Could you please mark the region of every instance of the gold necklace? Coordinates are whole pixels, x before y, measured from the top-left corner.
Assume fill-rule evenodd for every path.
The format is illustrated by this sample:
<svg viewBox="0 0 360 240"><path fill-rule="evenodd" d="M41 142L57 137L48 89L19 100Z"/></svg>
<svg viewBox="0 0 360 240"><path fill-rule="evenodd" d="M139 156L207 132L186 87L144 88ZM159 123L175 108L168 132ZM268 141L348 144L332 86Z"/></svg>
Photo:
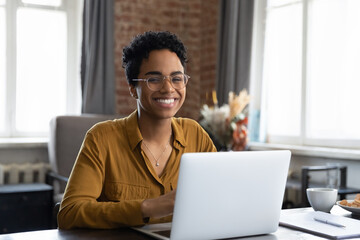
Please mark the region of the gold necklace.
<svg viewBox="0 0 360 240"><path fill-rule="evenodd" d="M157 168L160 164L159 165L159 161L164 154L169 145L170 145L171 135L170 136L169 141L168 141L166 146L163 151L158 158L155 158L154 154L152 152L147 145L143 139L143 142L145 146L148 150L152 156L155 160L155 165Z"/></svg>

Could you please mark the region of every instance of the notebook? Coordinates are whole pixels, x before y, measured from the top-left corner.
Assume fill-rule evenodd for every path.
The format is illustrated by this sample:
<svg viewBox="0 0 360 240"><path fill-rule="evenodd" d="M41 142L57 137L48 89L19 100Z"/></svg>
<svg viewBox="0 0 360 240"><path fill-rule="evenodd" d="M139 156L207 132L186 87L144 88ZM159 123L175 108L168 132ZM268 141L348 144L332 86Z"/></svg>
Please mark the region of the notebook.
<svg viewBox="0 0 360 240"><path fill-rule="evenodd" d="M276 231L278 227L281 209L291 155L290 151L284 150L276 151L257 151L198 153L185 153L181 158L175 204L172 223L156 224L133 228L139 231L159 239L216 239L258 235L271 233Z"/></svg>
<svg viewBox="0 0 360 240"><path fill-rule="evenodd" d="M329 213L310 211L312 212L305 212L293 214L281 214L280 221L280 225L283 226L292 228L324 237L334 239L356 238L360 237L360 222L359 220L346 217L333 215Z"/></svg>

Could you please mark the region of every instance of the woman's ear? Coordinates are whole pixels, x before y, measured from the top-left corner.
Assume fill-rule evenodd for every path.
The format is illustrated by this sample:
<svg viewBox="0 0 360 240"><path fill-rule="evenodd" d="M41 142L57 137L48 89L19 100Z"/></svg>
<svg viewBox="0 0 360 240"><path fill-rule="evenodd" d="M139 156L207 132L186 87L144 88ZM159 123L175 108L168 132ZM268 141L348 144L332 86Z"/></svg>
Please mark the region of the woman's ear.
<svg viewBox="0 0 360 240"><path fill-rule="evenodd" d="M129 87L129 89L130 95L136 99L138 99L137 92L136 91L136 87L135 86L130 84Z"/></svg>

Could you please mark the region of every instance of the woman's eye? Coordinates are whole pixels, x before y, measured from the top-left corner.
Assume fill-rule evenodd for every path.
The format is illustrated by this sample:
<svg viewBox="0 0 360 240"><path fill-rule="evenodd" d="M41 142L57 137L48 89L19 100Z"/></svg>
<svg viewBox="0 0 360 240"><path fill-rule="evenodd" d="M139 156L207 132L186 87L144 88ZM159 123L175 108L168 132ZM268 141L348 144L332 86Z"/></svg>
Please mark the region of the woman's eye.
<svg viewBox="0 0 360 240"><path fill-rule="evenodd" d="M172 80L174 82L182 82L183 81L181 77L173 77Z"/></svg>
<svg viewBox="0 0 360 240"><path fill-rule="evenodd" d="M161 78L153 77L151 78L149 78L148 81L150 83L157 83L161 82Z"/></svg>

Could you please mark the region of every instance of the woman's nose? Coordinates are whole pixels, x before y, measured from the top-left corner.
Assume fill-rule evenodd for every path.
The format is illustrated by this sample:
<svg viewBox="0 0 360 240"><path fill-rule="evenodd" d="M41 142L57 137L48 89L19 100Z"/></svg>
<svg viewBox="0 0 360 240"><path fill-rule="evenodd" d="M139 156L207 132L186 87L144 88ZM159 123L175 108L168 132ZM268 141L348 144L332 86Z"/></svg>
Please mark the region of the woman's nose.
<svg viewBox="0 0 360 240"><path fill-rule="evenodd" d="M162 88L160 89L163 90L170 91L174 91L174 89L171 82L170 77L166 77L163 81L164 81L163 84Z"/></svg>

